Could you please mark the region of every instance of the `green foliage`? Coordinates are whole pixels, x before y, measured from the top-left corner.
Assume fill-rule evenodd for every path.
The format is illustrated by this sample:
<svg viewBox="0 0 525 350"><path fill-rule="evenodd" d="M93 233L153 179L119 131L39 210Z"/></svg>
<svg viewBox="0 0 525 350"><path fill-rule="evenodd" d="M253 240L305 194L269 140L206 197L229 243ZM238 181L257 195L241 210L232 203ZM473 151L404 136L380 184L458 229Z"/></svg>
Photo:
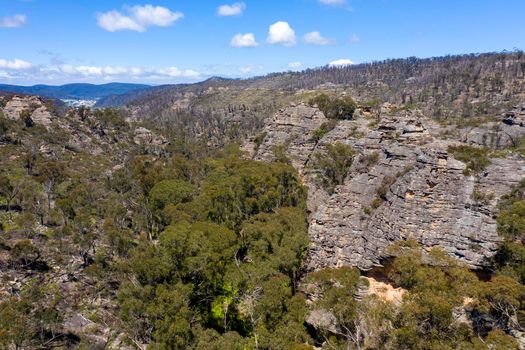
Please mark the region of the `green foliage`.
<svg viewBox="0 0 525 350"><path fill-rule="evenodd" d="M194 186L182 180L164 180L155 184L149 193L149 196L153 210L162 211L167 205L175 205L190 201L196 190Z"/></svg>
<svg viewBox="0 0 525 350"><path fill-rule="evenodd" d="M396 284L408 290L400 310L394 322L395 330L393 334L396 346L409 349L432 348L446 348L461 341L470 342L471 337L469 333L465 334L461 325L455 322L453 313L455 309L461 306L465 297L474 295L478 284L476 276L460 265L441 251L437 250L431 251L429 255L430 260L434 266L429 266L423 263L423 259L418 247L410 244L405 247L400 246L395 249L398 255L389 268L388 275Z"/></svg>
<svg viewBox="0 0 525 350"><path fill-rule="evenodd" d="M525 200L520 200L522 201L517 201L511 204L511 206L501 211L497 219L498 227L498 231L502 236L507 238L511 240L523 240L525 237Z"/></svg>
<svg viewBox="0 0 525 350"><path fill-rule="evenodd" d="M385 176L387 177L384 177L380 185L376 191L378 196L384 200L386 199L386 196L390 187L394 184L396 180L394 177L390 176Z"/></svg>
<svg viewBox="0 0 525 350"><path fill-rule="evenodd" d="M271 271L279 271L290 276L293 281L296 279L306 247L308 246L308 240L305 234L307 227L303 209L294 207L277 209L273 214L262 213L255 216L243 224L240 236L241 247L247 251L246 258L254 262L258 269L261 269L258 274L264 274L265 270L271 273Z"/></svg>
<svg viewBox="0 0 525 350"><path fill-rule="evenodd" d="M10 121L6 118L2 112L0 110L0 140L2 140L9 132L11 125Z"/></svg>
<svg viewBox="0 0 525 350"><path fill-rule="evenodd" d="M34 126L34 122L31 117L33 112L33 111L29 109L25 109L20 112L20 118L24 123L25 127L30 128Z"/></svg>
<svg viewBox="0 0 525 350"><path fill-rule="evenodd" d="M338 120L331 120L331 121L323 123L318 129L314 130L313 137L314 141L317 142L323 138L326 134L335 128L337 121Z"/></svg>
<svg viewBox="0 0 525 350"><path fill-rule="evenodd" d="M128 127L126 120L127 114L122 109L110 108L103 109L97 109L93 111L94 118L103 126L107 128L110 127L115 128L120 130Z"/></svg>
<svg viewBox="0 0 525 350"><path fill-rule="evenodd" d="M30 283L21 290L18 296L11 296L4 299L0 303L0 348L5 349L17 349L44 348L46 344L59 334L63 316L56 308L61 300L60 292L53 286L38 286L36 282L30 281Z"/></svg>
<svg viewBox="0 0 525 350"><path fill-rule="evenodd" d="M255 149L254 150L255 152L253 153L257 153L257 152L262 144L267 135L267 133L265 132L263 132L259 134L254 138Z"/></svg>
<svg viewBox="0 0 525 350"><path fill-rule="evenodd" d="M160 233L156 245L144 239L130 251L127 272L137 284L123 283L118 295L122 318L128 330L139 341L152 341L152 348L203 348L202 338L210 340L216 346L234 341L240 344L259 344L260 348L290 348L295 344L310 341L303 324L306 311L304 298L296 294L298 275L304 253L308 243L305 207L305 192L293 168L282 163L265 164L229 156L208 162L206 173L196 187L179 178L187 178L185 170L177 174L177 179L164 179L169 176L160 166L151 175L141 163L136 174L148 184L148 197L153 210L160 211L167 217L170 224ZM204 329L194 329L190 321L198 318L202 327L214 327L220 334ZM117 228L109 221L104 228L109 232Z"/></svg>
<svg viewBox="0 0 525 350"><path fill-rule="evenodd" d="M448 147L448 152L452 153L457 160L464 162L467 166L465 170L465 174L470 174L470 172L475 172L475 173L483 171L487 166L491 164L490 160L488 156L488 151L487 149L464 145L460 146Z"/></svg>
<svg viewBox="0 0 525 350"><path fill-rule="evenodd" d="M24 267L28 267L32 265L37 262L40 257L40 252L38 248L34 246L30 240L22 240L17 242L13 248L12 247L11 256L15 263L23 266Z"/></svg>
<svg viewBox="0 0 525 350"><path fill-rule="evenodd" d="M355 152L351 147L341 142L336 142L338 143L326 145L326 153L321 153L319 152L314 154L313 167L321 173L320 181L323 186L329 193L333 193L336 186L343 184L344 181L352 164Z"/></svg>
<svg viewBox="0 0 525 350"><path fill-rule="evenodd" d="M493 259L493 264L501 274L512 276L517 279L520 283L525 284L525 248L522 243L514 242L507 242L502 243Z"/></svg>
<svg viewBox="0 0 525 350"><path fill-rule="evenodd" d="M501 198L499 204L499 214L497 218L497 225L498 233L505 238L505 242L501 243L496 254L492 260L493 265L500 274L514 278L522 284L525 284L525 248L524 244L525 234L525 180L522 180L509 194Z"/></svg>
<svg viewBox="0 0 525 350"><path fill-rule="evenodd" d="M308 282L314 284L322 297L313 304L313 310L319 310L324 313L329 310L335 319L335 324L320 328L319 330L323 339L333 344L337 344L337 348L343 349L346 343L346 348L350 348L353 342L348 339L356 339L357 330L355 321L358 315L358 304L354 297L359 286L363 283L360 278L360 274L357 269L349 268L340 268L338 269L327 269L312 273L308 277ZM336 327L339 331L335 333L332 327Z"/></svg>
<svg viewBox="0 0 525 350"><path fill-rule="evenodd" d="M365 171L367 171L373 166L377 164L379 160L379 153L377 152L372 152L361 157L360 160L361 165Z"/></svg>
<svg viewBox="0 0 525 350"><path fill-rule="evenodd" d="M320 110L324 113L327 118L336 119L351 119L354 113L357 106L354 100L350 96L346 96L339 98L332 98L325 94L320 94L309 101L310 106L317 105Z"/></svg>
<svg viewBox="0 0 525 350"><path fill-rule="evenodd" d="M281 163L262 164L254 161L229 159L220 164L206 177L202 184L202 190L188 208L193 217L197 217L201 220L210 220L218 224L224 225L232 229L238 229L243 221L250 217L262 212L268 213L277 208L290 206L305 207L306 192L296 175L295 171L291 166Z"/></svg>
<svg viewBox="0 0 525 350"><path fill-rule="evenodd" d="M276 145L272 147L272 151L275 161L276 162L281 163L288 164L292 163L288 157L288 144L286 143L284 144Z"/></svg>

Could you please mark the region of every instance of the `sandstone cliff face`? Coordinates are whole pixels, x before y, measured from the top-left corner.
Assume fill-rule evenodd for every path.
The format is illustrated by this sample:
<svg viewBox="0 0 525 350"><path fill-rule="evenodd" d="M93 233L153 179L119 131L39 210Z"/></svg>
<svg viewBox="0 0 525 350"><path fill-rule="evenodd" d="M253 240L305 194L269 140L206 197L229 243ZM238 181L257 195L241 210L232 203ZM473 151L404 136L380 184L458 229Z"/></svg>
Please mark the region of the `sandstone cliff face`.
<svg viewBox="0 0 525 350"><path fill-rule="evenodd" d="M523 125L505 122L505 118L474 128L463 128L451 133L449 127L443 126L415 111L407 111L385 105L378 117L357 116L352 120L340 120L336 127L316 142L314 132L327 120L319 110L302 104L280 110L274 117L269 119L256 145L253 139L242 146L254 159L268 161L273 160L276 146L286 147L288 156L293 166L297 168L309 190L309 233L311 244L306 264L307 271L329 267L354 266L367 270L379 264L388 255L387 248L396 241L414 238L425 248L439 247L473 268L482 268L494 253L500 238L496 231L495 215L499 199L525 176L525 159L513 153L504 158L493 158L490 165L480 173L465 175L465 165L448 152L449 147L463 144L484 145L499 148L510 146L525 133ZM329 194L318 185L316 172L310 165L313 153L323 151L327 144L341 142L351 146L356 152L353 164L343 184L337 187L333 194ZM381 189L387 191L381 196L377 195ZM485 141L491 139L495 141L488 145Z"/></svg>

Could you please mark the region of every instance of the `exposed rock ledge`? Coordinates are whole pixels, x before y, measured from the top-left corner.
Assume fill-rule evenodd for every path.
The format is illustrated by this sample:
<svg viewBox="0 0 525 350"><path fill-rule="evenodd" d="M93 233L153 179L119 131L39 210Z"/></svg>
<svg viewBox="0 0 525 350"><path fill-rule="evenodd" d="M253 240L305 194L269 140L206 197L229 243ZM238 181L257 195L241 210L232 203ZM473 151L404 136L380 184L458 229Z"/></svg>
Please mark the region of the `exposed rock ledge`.
<svg viewBox="0 0 525 350"><path fill-rule="evenodd" d="M398 111L386 105L378 122L362 117L341 121L317 143L313 137L314 133L327 119L318 109L303 104L283 109L267 121L262 142L258 146L252 139L242 146L254 159L268 161L273 159L275 146L286 145L291 163L299 172L309 189L309 234L311 245L306 263L308 271L327 267L356 266L362 269L369 269L379 264L386 255L386 248L396 241L411 238L415 239L426 249L440 247L472 268L482 268L494 253L500 238L497 234L495 216L498 200L525 176L525 159L517 156L492 159L492 164L481 174L466 176L463 172L466 166L447 152L449 146L463 144L465 131L461 130L452 138L445 138L449 133L446 128L416 112ZM316 173L308 166L314 152L322 151L327 143L342 142L353 147L358 153L344 183L330 196L316 184ZM387 197L373 210L372 203L377 197L377 190L389 176ZM494 127L468 130L469 139L484 139L483 135L473 135L473 133L491 133ZM525 135L525 129L518 124L503 126L512 135ZM472 199L473 191L484 194L489 200L481 204ZM366 165L363 157L377 152L377 161Z"/></svg>

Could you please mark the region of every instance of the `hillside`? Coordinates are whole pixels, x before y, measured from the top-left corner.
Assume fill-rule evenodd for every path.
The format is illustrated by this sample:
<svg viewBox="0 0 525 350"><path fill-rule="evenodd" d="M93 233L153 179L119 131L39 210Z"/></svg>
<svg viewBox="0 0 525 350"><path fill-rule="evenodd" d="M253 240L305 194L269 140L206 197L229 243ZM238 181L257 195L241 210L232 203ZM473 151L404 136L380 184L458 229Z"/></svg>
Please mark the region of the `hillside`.
<svg viewBox="0 0 525 350"><path fill-rule="evenodd" d="M0 349L185 349L200 350L433 349L520 350L525 348L525 61L519 52L439 58L394 60L344 68L329 68L243 80L212 79L196 84L147 88L105 100L128 103L125 108L67 108L41 96L0 94Z"/></svg>
<svg viewBox="0 0 525 350"><path fill-rule="evenodd" d="M298 72L278 73L246 80L213 78L197 84L155 87L99 101L99 106L126 105L141 112L143 117L154 116L171 109L181 109L180 101L190 100L187 106L201 105L201 99L208 108L219 109L250 103L242 98L232 99L232 90L242 95L250 91L259 97L254 101L258 104L268 104L273 102L272 97L277 94L299 94L314 90L346 91L359 100L371 103L386 102L401 104L411 104L425 112L427 116L444 119L483 116L502 112L522 100L525 89L525 57L521 51L516 52L461 55L421 59L417 58L397 59L355 65L344 67L325 67ZM209 103L210 98L218 102L214 105Z"/></svg>

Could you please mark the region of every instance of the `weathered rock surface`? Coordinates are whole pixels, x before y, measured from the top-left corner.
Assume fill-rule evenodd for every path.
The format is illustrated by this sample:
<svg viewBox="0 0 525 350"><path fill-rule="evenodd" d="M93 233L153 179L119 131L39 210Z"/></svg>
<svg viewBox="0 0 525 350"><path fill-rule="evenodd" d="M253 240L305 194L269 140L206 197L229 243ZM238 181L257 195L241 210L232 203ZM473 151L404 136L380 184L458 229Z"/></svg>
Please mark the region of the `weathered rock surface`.
<svg viewBox="0 0 525 350"><path fill-rule="evenodd" d="M449 146L467 143L475 145L490 145L482 142L484 133L496 130L494 126L468 130L470 136L465 138L466 130L460 130L455 137L450 137L444 127L416 112L396 111L390 106L385 106L379 118L373 120L359 117L354 120L342 120L318 142L313 138L314 132L326 119L319 110L303 105L283 109L267 122L262 135L266 135L258 147L252 139L242 147L258 160L272 161L275 146L285 145L293 166L297 168L309 189L309 234L311 245L306 264L309 271L327 267L356 266L362 269L369 269L379 264L388 254L386 250L393 242L414 238L427 250L438 246L472 268L482 268L495 251L500 239L496 231L495 213L499 198L510 191L525 175L525 159L516 155L492 159L492 164L479 174L464 175L465 165L447 151ZM322 152L326 144L342 142L351 146L357 153L346 180L330 195L317 185L316 174L309 163L314 152ZM518 138L525 133L520 124L509 125L502 122L496 126ZM501 138L498 142L489 144L496 148L509 146L508 138ZM483 203L475 202L473 192L487 197ZM377 192L380 187L386 187L386 194L381 199Z"/></svg>
<svg viewBox="0 0 525 350"><path fill-rule="evenodd" d="M16 120L20 118L22 111L26 110L31 112L31 118L34 123L42 125L46 127L50 127L52 122L54 118L44 105L43 101L38 97L33 96L27 97L28 96L22 97L14 96L8 101L3 109L3 113L7 116L5 117Z"/></svg>
<svg viewBox="0 0 525 350"><path fill-rule="evenodd" d="M154 134L152 131L143 127L137 127L134 132L134 143L138 145L145 145L162 146L167 144L168 142L163 136Z"/></svg>

